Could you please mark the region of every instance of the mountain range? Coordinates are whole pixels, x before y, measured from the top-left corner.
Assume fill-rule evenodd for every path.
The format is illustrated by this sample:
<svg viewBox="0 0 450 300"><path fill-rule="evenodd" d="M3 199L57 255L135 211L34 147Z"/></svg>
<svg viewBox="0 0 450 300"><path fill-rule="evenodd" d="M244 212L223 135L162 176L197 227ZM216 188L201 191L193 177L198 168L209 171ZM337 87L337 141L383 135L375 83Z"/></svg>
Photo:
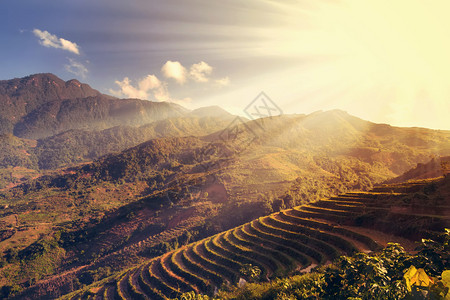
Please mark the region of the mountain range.
<svg viewBox="0 0 450 300"><path fill-rule="evenodd" d="M450 131L398 127L366 121L340 110L320 111L309 114L284 115L250 120L230 114L219 107L205 107L190 111L176 104L135 99L120 99L103 94L76 80L64 81L51 74L38 74L19 79L0 81L0 232L1 269L0 284L4 295L37 283L39 287L45 286L53 292L40 291L43 299L58 289L65 290L78 279L77 287L100 279L110 274L193 241L204 238L274 212L355 190L368 191L380 184L398 182L411 179L443 176L440 161L447 161L450 154Z"/></svg>

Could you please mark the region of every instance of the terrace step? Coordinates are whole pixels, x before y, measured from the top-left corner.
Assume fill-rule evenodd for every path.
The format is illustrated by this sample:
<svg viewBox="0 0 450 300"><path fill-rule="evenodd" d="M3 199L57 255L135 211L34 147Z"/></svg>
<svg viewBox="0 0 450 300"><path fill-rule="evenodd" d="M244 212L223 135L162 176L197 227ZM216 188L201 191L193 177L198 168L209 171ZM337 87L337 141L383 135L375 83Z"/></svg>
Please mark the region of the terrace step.
<svg viewBox="0 0 450 300"><path fill-rule="evenodd" d="M117 282L117 285L118 299L123 300L128 299L132 299L129 292L128 283L128 279L130 275L130 274L129 270L128 272L124 273Z"/></svg>
<svg viewBox="0 0 450 300"><path fill-rule="evenodd" d="M238 257L242 262L246 264L250 264L258 266L261 270L265 270L266 276L271 276L276 270L276 265L273 260L268 262L269 264L263 261L254 258L252 254L252 250L244 247L240 248L239 245L235 245L230 241L229 236L231 233L230 231L226 231L221 237L218 241L223 248L228 251L232 253Z"/></svg>
<svg viewBox="0 0 450 300"><path fill-rule="evenodd" d="M151 279L148 277L150 276L149 269L151 269L151 264L154 262L150 262L150 263L144 265L139 275L138 280L139 283L141 288L149 298L154 299L160 300L164 299L168 299L169 298L165 297L159 289L151 283Z"/></svg>
<svg viewBox="0 0 450 300"><path fill-rule="evenodd" d="M229 240L235 245L241 246L246 249L250 249L252 257L258 261L264 261L267 265L271 267L273 272L277 274L279 270L285 270L282 260L286 260L286 259L290 262L287 258L282 256L277 253L269 253L264 251L264 248L259 245L250 242L238 236L237 233L240 227L238 227L230 232L229 236Z"/></svg>
<svg viewBox="0 0 450 300"><path fill-rule="evenodd" d="M180 293L178 290L178 286L176 285L177 279L175 276L171 276L164 273L166 269L163 265L162 257L153 261L151 265L148 270L149 280L150 284L158 290L167 297L172 298L170 297L175 297Z"/></svg>
<svg viewBox="0 0 450 300"><path fill-rule="evenodd" d="M297 234L301 234L315 240L320 241L335 249L338 253L343 254L347 254L356 252L356 247L344 239L340 238L336 236L320 230L307 227L283 221L282 221L274 216L270 216L263 219L266 223L272 226L277 227L290 233L292 232Z"/></svg>
<svg viewBox="0 0 450 300"><path fill-rule="evenodd" d="M311 219L302 218L294 214L294 210L285 210L280 213L279 216L284 219L288 221L312 228L318 228L353 239L354 240L365 245L369 250L374 251L381 249L381 246L369 237L347 229L327 220Z"/></svg>
<svg viewBox="0 0 450 300"><path fill-rule="evenodd" d="M275 250L261 242L258 243L255 239L253 239L251 235L248 235L243 229L243 225L234 231L235 237L242 241L246 246L257 249L260 253L264 253L265 255L269 255L275 258L280 264L284 271L289 271L296 263L296 261L288 255L278 250Z"/></svg>
<svg viewBox="0 0 450 300"><path fill-rule="evenodd" d="M257 221L253 221L251 224L251 230L255 233L260 235L268 239L296 249L304 253L310 257L314 259L314 261L320 264L325 263L328 258L325 252L321 251L321 250L306 244L303 242L285 237L279 234L280 232L275 231Z"/></svg>
<svg viewBox="0 0 450 300"><path fill-rule="evenodd" d="M312 232L308 235L314 236L325 241L332 241L333 245L337 245L343 250L347 253L353 253L358 251L367 253L371 251L370 247L366 245L358 240L348 236L348 235L338 233L333 226L328 227L326 226L319 226L317 227L305 225L305 223L300 223L294 218L288 218L284 215L282 213L272 216L273 219L288 225L287 228L297 229L298 232Z"/></svg>
<svg viewBox="0 0 450 300"><path fill-rule="evenodd" d="M193 258L198 261L201 265L210 270L216 273L221 273L223 277L222 282L226 281L231 282L235 282L239 276L238 272L232 270L228 268L228 266L221 264L213 259L211 259L207 252L207 251L204 247L204 242L200 243L195 243L190 249L192 253Z"/></svg>
<svg viewBox="0 0 450 300"><path fill-rule="evenodd" d="M251 223L246 223L242 228L242 233L251 238L256 242L264 245L274 250L280 251L280 252L284 253L290 257L298 263L302 268L306 268L311 264L313 259L302 252L299 251L294 248L271 240L266 238L263 238L261 233L255 230L251 227Z"/></svg>
<svg viewBox="0 0 450 300"><path fill-rule="evenodd" d="M181 253L181 259L186 267L194 274L203 279L207 284L209 286L216 287L214 286L220 287L223 281L223 279L213 271L209 270L193 259L191 247L184 249Z"/></svg>
<svg viewBox="0 0 450 300"><path fill-rule="evenodd" d="M139 284L138 277L143 267L144 266L142 266L133 271L128 278L128 287L129 293L132 298L132 299L141 300L147 300L149 299L141 288Z"/></svg>
<svg viewBox="0 0 450 300"><path fill-rule="evenodd" d="M196 274L192 273L189 269L184 263L182 257L182 250L178 249L170 257L170 267L172 271L182 278L191 285L193 290L195 289L200 292L204 293L208 290L209 282L203 278Z"/></svg>

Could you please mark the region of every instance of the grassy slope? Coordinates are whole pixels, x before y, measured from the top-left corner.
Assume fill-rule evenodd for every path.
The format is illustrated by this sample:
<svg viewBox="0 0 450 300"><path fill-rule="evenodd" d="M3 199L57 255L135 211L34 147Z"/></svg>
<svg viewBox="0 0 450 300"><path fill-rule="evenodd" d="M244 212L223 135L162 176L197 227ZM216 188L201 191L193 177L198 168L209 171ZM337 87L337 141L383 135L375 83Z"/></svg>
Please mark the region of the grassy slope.
<svg viewBox="0 0 450 300"><path fill-rule="evenodd" d="M364 196L362 203L366 203L368 207L362 208L355 212L353 208L349 207L341 206L341 210L347 211L345 217L337 221L334 216L320 216L310 219L306 218L301 222L320 222L321 227L301 225L300 227L296 227L300 233L305 233L310 237L314 237L308 245L315 248L313 239L325 241L329 243L344 253L349 249L347 245L341 241L343 237L358 247L361 243L356 243L351 237L355 238L355 235L349 235L348 229L353 232L366 228L371 229L364 232L364 236L374 239L380 244L386 246L388 242L398 242L402 240L402 237L410 237L411 228L416 233L415 240L419 239L428 231L433 231L442 232L445 226L450 225L448 215L442 210L433 218L429 218L428 222L422 222L428 217L428 213L423 214L413 211L401 213L408 218L400 218L394 207L401 206L412 208L416 207L417 203L428 208L435 207L443 207L450 208L450 178L441 178L436 180L420 181L405 184L379 187L372 192L366 193L342 195L339 200L338 203L350 198L354 201ZM229 251L240 254L235 254L237 259L240 263L244 263L243 258L245 257L253 259L256 263L265 268L270 265L270 260L275 258L280 259L276 253L267 248L261 249L269 244L263 245L251 238L246 239L242 233L243 226L229 231L225 235L219 234L218 239L222 245L229 243L236 245L234 250L229 246L223 246ZM288 210L282 211L282 214L274 214L266 218L261 218L253 222L262 222L268 226L274 226L281 235L286 234L285 238L289 238L290 242L296 241L295 235L295 231L289 232L289 228L294 228L292 224L288 225L294 219L293 215L300 215L300 211L305 210L309 207L321 208L325 203L322 201L305 206L297 207L293 210ZM203 277L209 272L210 276L216 272L221 276L225 276L226 272L223 268L216 268L210 264L205 264L205 260L200 260L191 254L197 247L191 244L181 248L183 255L188 255L193 262L202 265L204 268L198 268L193 265L190 267L189 259L185 262L184 267L185 272L190 272L204 278L213 278L211 277ZM226 293L222 295L227 298L232 298L236 296L243 297L252 295L251 299L258 299L258 294L268 293L267 289L272 289L279 286L279 283L262 286L253 286L242 292L237 292L230 294ZM384 214L379 215L375 221L371 223L365 223L358 225L366 214L375 213L381 209L385 210ZM88 287L77 293L85 298L104 284L111 284L107 281ZM331 259L335 250L329 252L319 247L320 250ZM292 272L294 262L285 262ZM368 247L373 250L377 249L377 246L368 246L371 244L366 244L363 248ZM117 276L113 276L108 280L113 282L119 280ZM132 274L141 269L130 269L128 274ZM384 227L379 225L385 223L390 223L391 227ZM386 193L381 191L385 189L389 189L393 191L392 193ZM391 235L389 237L381 238L383 232ZM436 219L448 220L446 224L441 223ZM199 243L207 243L212 239L205 239ZM220 263L216 258L211 258L213 262ZM367 242L367 239L362 239L360 235L358 240ZM199 289L205 293L209 289L201 288ZM192 279L186 278L193 285L195 284ZM291 216L287 218L281 216L286 214ZM167 254L171 257L177 252ZM139 288L139 284L135 282L134 286ZM409 204L405 204L406 199L410 200ZM296 278L288 280L300 280L300 278ZM270 269L274 267L268 267L270 276ZM327 208L322 208L325 213ZM318 227L322 231L316 231ZM250 252L247 251L248 247L250 247ZM391 225L395 223L395 228ZM376 236L372 232L377 232ZM126 290L125 285L122 289ZM130 292L129 286L127 291ZM238 235L234 234L238 231ZM281 249L279 245L277 249ZM233 268L230 264L229 268ZM238 268L234 271L238 272ZM283 225L283 222L288 222ZM204 271L207 268L208 272Z"/></svg>
<svg viewBox="0 0 450 300"><path fill-rule="evenodd" d="M62 242L68 264L62 270L93 261L92 252L106 254L156 233L154 225L163 224L159 232L169 229L166 224L176 227L190 209L199 216L203 216L202 234L214 233L245 222L279 208L307 202L320 197L341 193L355 188L366 190L412 165L414 161L423 161L432 153L448 151L449 136L447 132L439 132L422 129L405 129L369 123L339 112L329 112L307 116L287 116L266 120L263 128L251 121L236 139L224 139L220 132L203 138L179 138L154 140L128 150L121 154L103 158L92 164L68 170L64 176L47 177L3 193L3 202L12 205L3 214L16 214L23 223L19 224L29 236L9 249L22 250L37 239L32 229L46 220L51 225L38 240L54 239L60 228L84 236L69 244ZM180 194L178 188L184 192L180 196L168 202L158 196L150 196L164 191L169 187L175 189L175 194ZM137 200L155 198L150 208L131 204ZM138 228L132 215L151 221L143 228ZM22 283L26 278L18 276L15 280ZM254 141L248 127L257 135ZM137 255L136 260L144 259L141 253ZM298 195L292 200L287 196ZM87 238L85 232L93 232ZM92 251L85 252L92 245ZM193 183L192 178L200 179Z"/></svg>

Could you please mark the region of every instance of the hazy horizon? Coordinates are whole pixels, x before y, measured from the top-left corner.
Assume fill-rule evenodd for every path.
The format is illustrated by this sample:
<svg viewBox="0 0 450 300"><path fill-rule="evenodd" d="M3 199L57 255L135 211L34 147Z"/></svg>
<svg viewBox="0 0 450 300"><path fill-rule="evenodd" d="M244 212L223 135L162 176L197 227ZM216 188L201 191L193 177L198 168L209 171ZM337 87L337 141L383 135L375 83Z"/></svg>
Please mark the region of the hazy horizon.
<svg viewBox="0 0 450 300"><path fill-rule="evenodd" d="M450 7L446 1L436 1L432 7L420 1L369 1L359 2L354 0L332 1L258 1L214 3L202 0L190 1L131 1L125 5L118 1L82 1L63 3L7 0L3 3L5 15L1 20L0 38L5 46L0 51L3 57L0 78L5 80L37 73L52 73L65 80L75 78L90 85L101 92L124 98L137 98L156 101L171 101L192 109L216 104L234 114L244 115L243 110L262 90L286 113L309 113L320 110L340 109L365 120L405 127L421 127L450 130L449 107L450 59L447 54L450 49L449 21L445 13Z"/></svg>

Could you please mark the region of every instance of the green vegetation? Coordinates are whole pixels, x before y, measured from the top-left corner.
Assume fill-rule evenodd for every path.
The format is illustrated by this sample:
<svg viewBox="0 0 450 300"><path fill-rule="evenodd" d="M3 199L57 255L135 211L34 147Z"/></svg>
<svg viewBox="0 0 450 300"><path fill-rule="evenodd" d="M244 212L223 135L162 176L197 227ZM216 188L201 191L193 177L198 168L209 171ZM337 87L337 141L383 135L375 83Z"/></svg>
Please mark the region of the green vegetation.
<svg viewBox="0 0 450 300"><path fill-rule="evenodd" d="M380 186L370 193L361 192L335 196L355 189L365 191L421 162L429 160L430 155L450 155L449 132L414 128L397 128L363 121L340 111L276 117L265 120L263 129L253 120L241 126L236 139L220 130L228 125L234 117L216 108L189 112L176 105L128 99L123 100L107 97L76 81L65 82L49 74L43 74L0 83L0 122L0 152L0 250L3 254L0 269L0 284L5 286L4 293L11 294L25 288L25 294L38 298L55 297L91 284L139 264L140 270L130 269L117 290L117 277L98 290L91 290L90 294L142 298L143 293L157 299L178 296L194 287L196 292L207 292L237 282L240 275L252 281L252 276L239 273L247 265L259 268L262 281L325 263L343 254L350 254L357 250L377 250L380 246L363 228L415 239L427 232L442 229L448 220L448 194L442 181ZM407 176L413 178L429 170L428 165L421 165ZM167 254L162 261L157 256ZM433 167L440 165L435 158Z"/></svg>
<svg viewBox="0 0 450 300"><path fill-rule="evenodd" d="M450 229L438 237L437 241L425 240L421 243L418 253L413 255L407 254L399 244L390 244L382 251L372 254L358 253L351 257L345 256L341 257L331 265L319 268L309 274L292 276L275 280L269 283L249 283L243 288L233 288L229 291L221 291L216 299L369 299L444 299L449 293L450 286L449 282L450 258Z"/></svg>
<svg viewBox="0 0 450 300"><path fill-rule="evenodd" d="M370 299L376 293L380 299L397 299L404 298L413 293L420 293L424 290L430 295L446 294L446 274L441 281L442 272L450 269L450 231L430 239L424 239L417 254L409 254L398 244L390 243L385 249L380 251L380 244L372 239L372 234L382 240L384 232L375 231L372 227L355 226L361 214L385 209L388 200L390 207L403 203L404 198L420 189L435 197L449 192L448 178L438 181L424 181L398 185L382 186L378 189L389 188L392 192L351 193L272 214L197 242L179 248L129 270L129 275L136 279L131 281L134 285L119 284L115 276L103 281L121 288L127 300L131 293L157 294L167 297L196 297L200 294L212 295L214 290L221 289L219 296L224 299ZM405 212L403 216L414 222L428 216ZM319 220L309 219L303 214L309 214L308 207L321 213ZM392 223L397 221L398 215L384 212L385 218L380 220ZM411 266L417 267L419 276L409 272L409 289L404 275ZM80 296L84 299L87 293L85 289L67 296L68 300ZM422 223L421 234L437 227L432 223ZM447 220L448 216L442 210L441 215L434 215L434 219ZM238 283L242 285L242 277L248 282L243 289L234 288ZM102 283L94 283L89 289L104 289ZM138 275L147 269L148 277ZM336 216L340 217L341 224L336 223ZM438 205L448 205L448 199ZM313 269L311 274L299 275ZM333 261L332 265L322 266ZM272 283L263 283L269 279ZM358 203L362 205L348 205Z"/></svg>

